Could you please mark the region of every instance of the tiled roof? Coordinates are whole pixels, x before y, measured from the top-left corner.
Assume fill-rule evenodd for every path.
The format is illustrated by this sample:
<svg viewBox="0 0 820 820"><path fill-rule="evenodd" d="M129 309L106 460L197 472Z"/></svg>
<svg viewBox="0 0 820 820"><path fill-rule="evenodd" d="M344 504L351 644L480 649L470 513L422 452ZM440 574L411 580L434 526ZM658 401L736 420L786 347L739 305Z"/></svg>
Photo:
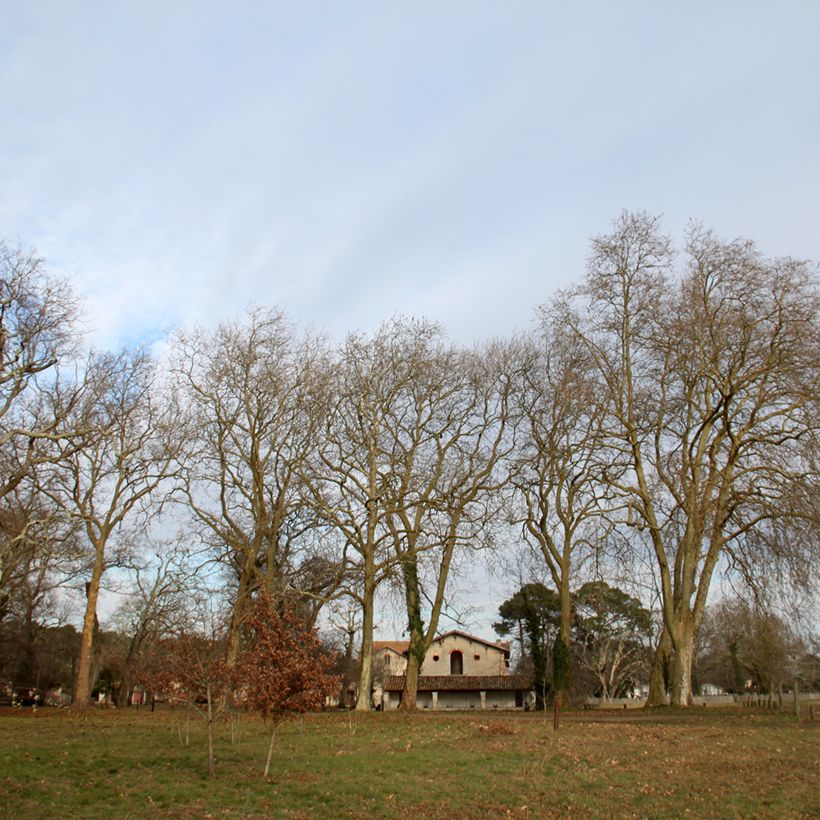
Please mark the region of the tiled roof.
<svg viewBox="0 0 820 820"><path fill-rule="evenodd" d="M530 676L516 675L471 676L447 675L443 676L419 676L418 691L496 691L501 690L526 691L533 688L533 681ZM384 690L394 692L402 691L404 684L405 676L386 676L383 687Z"/></svg>
<svg viewBox="0 0 820 820"><path fill-rule="evenodd" d="M373 641L372 648L374 653L383 649L390 649L399 654L403 654L409 650L409 641Z"/></svg>

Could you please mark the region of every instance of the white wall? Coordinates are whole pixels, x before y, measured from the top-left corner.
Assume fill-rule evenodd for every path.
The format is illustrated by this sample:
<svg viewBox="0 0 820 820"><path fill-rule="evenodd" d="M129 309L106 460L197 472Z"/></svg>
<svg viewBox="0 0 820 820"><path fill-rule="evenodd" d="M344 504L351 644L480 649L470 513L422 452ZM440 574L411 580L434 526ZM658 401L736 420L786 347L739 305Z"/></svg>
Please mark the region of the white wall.
<svg viewBox="0 0 820 820"><path fill-rule="evenodd" d="M422 675L450 675L450 655L455 650L461 651L463 656L463 675L506 675L508 671L506 666L504 650L460 635L449 635L433 642L425 657L421 672Z"/></svg>

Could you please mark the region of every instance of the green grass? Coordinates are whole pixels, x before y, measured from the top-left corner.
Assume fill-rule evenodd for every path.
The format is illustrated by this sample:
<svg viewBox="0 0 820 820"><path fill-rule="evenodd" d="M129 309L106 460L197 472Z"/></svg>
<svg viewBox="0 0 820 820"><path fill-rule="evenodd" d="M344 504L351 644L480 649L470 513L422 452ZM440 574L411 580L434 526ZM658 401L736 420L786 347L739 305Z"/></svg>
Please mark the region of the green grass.
<svg viewBox="0 0 820 820"><path fill-rule="evenodd" d="M352 734L345 714L308 715L301 734L298 720L280 727L270 778L261 780L267 739L263 725L253 717L242 716L238 741L232 745L227 726L217 731L217 776L211 781L206 776L204 724L192 721L190 747L181 748L177 735L181 712L93 711L87 715L45 709L0 715L0 816L7 817L317 817L494 817L593 816L794 817L820 814L817 742L819 724L797 723L792 716L764 712L704 710L565 718L558 735L542 717L487 713L354 716Z"/></svg>

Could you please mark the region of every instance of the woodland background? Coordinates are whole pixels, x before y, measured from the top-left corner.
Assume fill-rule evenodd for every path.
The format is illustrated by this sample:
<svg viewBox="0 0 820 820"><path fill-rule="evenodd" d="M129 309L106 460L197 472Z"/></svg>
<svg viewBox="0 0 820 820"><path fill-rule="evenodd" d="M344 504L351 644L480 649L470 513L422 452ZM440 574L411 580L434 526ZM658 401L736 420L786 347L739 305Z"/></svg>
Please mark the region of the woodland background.
<svg viewBox="0 0 820 820"><path fill-rule="evenodd" d="M624 212L590 244L587 269L576 285L538 306L531 333L467 346L451 344L443 327L423 319L395 316L370 335L352 333L339 345L299 328L277 308L259 306L217 327L182 328L153 349L88 350L82 334L83 308L68 282L53 278L37 254L7 243L0 248L0 677L8 697L63 688L81 708L100 690L126 705L135 686L145 685L163 652L195 635L230 670L240 666L249 642L248 620L262 592L278 612L298 615L299 629L320 631L329 669L370 695L371 649L378 606L400 610L410 642L405 708L412 708L420 662L435 633L459 623L457 588L465 570L483 562L495 576L514 579L515 595L499 602L497 633L515 642L517 668L533 673L541 696L617 696L647 685L649 702L685 705L705 682L733 691L773 691L784 684L819 687L816 570L818 563L818 271L814 262L767 258L748 240L724 241L694 222L677 248L654 216ZM122 604L101 622L98 616L107 585L117 586Z"/></svg>

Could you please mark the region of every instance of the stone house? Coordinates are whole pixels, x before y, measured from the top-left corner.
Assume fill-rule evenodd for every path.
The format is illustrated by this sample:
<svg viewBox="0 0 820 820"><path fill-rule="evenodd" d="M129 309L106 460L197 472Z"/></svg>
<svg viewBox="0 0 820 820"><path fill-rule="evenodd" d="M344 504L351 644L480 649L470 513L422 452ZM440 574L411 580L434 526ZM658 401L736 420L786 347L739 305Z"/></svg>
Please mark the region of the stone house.
<svg viewBox="0 0 820 820"><path fill-rule="evenodd" d="M459 630L452 630L435 638L425 656L420 673L417 700L418 707L430 709L508 709L523 708L532 689L532 681L528 676L509 675L510 645L505 642L492 642ZM386 710L398 708L404 683L409 641L375 641L373 645L374 669L374 703Z"/></svg>

